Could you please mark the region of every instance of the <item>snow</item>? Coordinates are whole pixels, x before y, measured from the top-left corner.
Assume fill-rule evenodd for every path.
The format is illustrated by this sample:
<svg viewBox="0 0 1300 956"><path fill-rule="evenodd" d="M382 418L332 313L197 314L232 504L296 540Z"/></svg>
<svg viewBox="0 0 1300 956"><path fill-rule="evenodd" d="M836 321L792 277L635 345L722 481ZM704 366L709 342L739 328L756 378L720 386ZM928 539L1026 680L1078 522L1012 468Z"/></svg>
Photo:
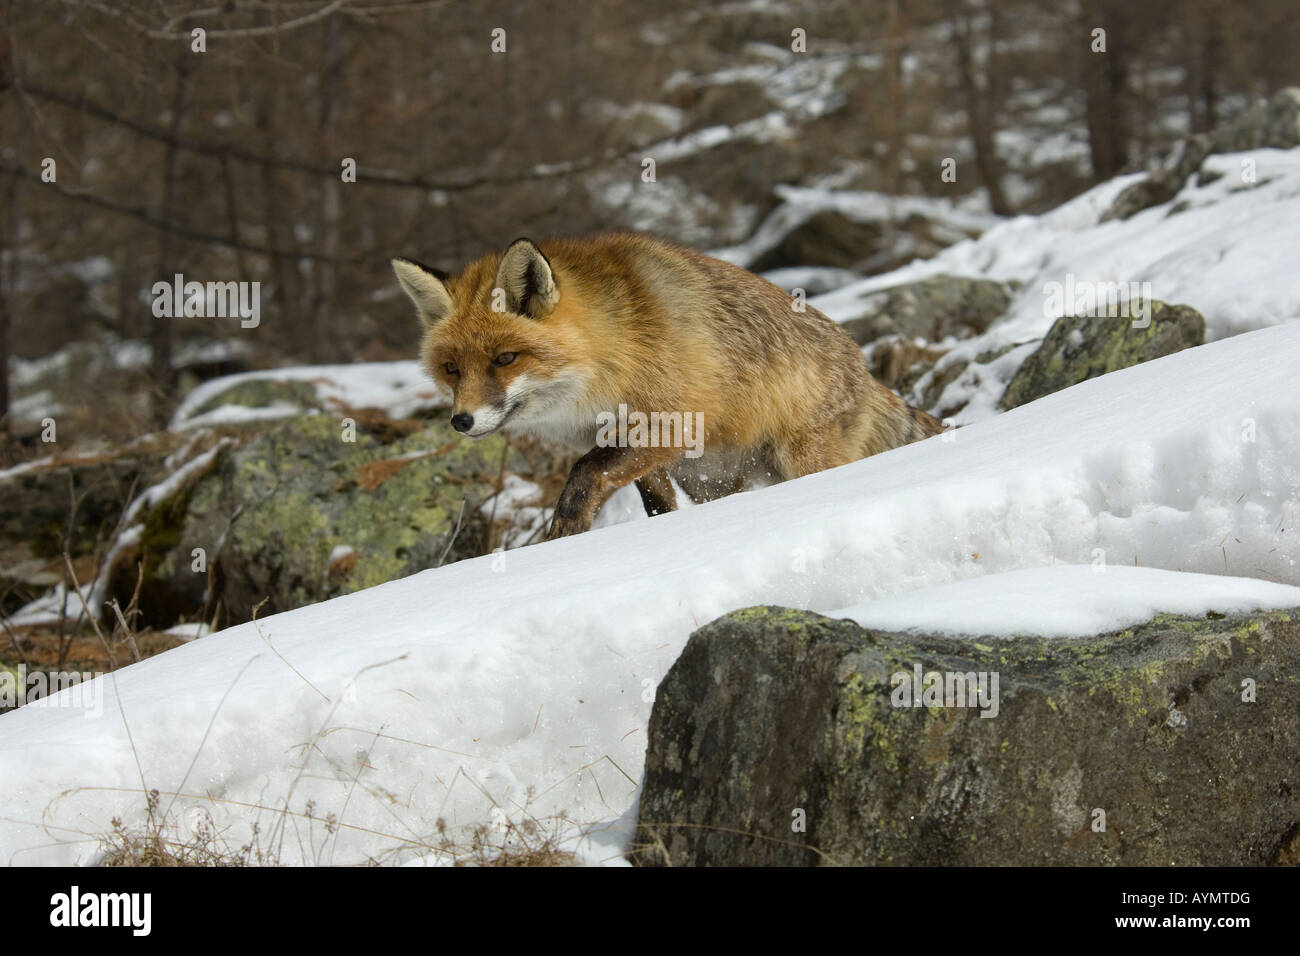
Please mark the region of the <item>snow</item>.
<svg viewBox="0 0 1300 956"><path fill-rule="evenodd" d="M1064 565L1024 569L974 578L875 600L833 613L832 617L847 617L865 627L883 630L993 637L1079 637L1121 631L1163 613L1197 616L1213 611L1229 613L1300 607L1300 588L1252 579L1099 563L1095 565Z"/></svg>
<svg viewBox="0 0 1300 956"><path fill-rule="evenodd" d="M838 288L860 279L861 275L851 270L834 267L798 266L774 269L761 273L764 278L786 291L791 293L797 288L803 289L806 295L818 295Z"/></svg>
<svg viewBox="0 0 1300 956"><path fill-rule="evenodd" d="M173 428L191 427L195 424L253 420L264 417L280 417L298 409L290 403L277 403L262 409L247 409L240 406L226 406L237 411L212 410L212 418L195 415L195 411L211 399L242 382L258 379L310 382L315 388L317 399L324 407L334 410L377 408L394 418L405 418L425 409L450 405L450 396L431 380L418 361L398 361L297 367L242 373L210 380L195 387L182 402L171 422Z"/></svg>
<svg viewBox="0 0 1300 956"><path fill-rule="evenodd" d="M201 622L188 623L175 625L167 630L167 634L184 641L191 641L206 636L211 630L208 624Z"/></svg>
<svg viewBox="0 0 1300 956"><path fill-rule="evenodd" d="M588 193L606 210L611 222L621 228L652 233L689 246L703 245L722 237L736 237L751 234L758 219L757 209L750 205L723 206L679 176L659 174L654 182L630 181L621 172L588 175L586 182Z"/></svg>
<svg viewBox="0 0 1300 956"><path fill-rule="evenodd" d="M183 420L174 420L172 427L176 429L191 429L248 424L253 422L274 420L292 417L303 414L304 408L289 402L275 401L266 406L252 407L232 404L219 406L205 413L194 415ZM226 379L217 379L216 381L226 381Z"/></svg>
<svg viewBox="0 0 1300 956"><path fill-rule="evenodd" d="M17 398L10 405L9 414L14 422L25 426L42 424L46 418L63 414L64 409L50 389L42 389L28 395Z"/></svg>
<svg viewBox="0 0 1300 956"><path fill-rule="evenodd" d="M13 615L5 619L6 626L13 627L58 623L65 618L72 620L79 619L81 615L89 613L88 608L95 606L90 598L93 588L92 583L88 582L70 591L63 583L56 584L48 593L17 610Z"/></svg>
<svg viewBox="0 0 1300 956"><path fill-rule="evenodd" d="M1097 621L1125 621L1148 606L1231 609L1290 600L1258 581L1300 587L1300 397L1294 385L1300 322L1236 336L1081 384L994 418L835 470L651 519L629 521L561 540L462 562L216 633L102 678L104 717L90 720L64 694L0 717L0 861L24 864L90 862L114 815L136 826L145 818L144 788L161 791L160 812L169 821L203 809L238 847L256 819L286 862L440 862L438 820L463 844L474 825L568 816L567 842L586 863L618 862L631 837L654 689L695 629L740 606L774 604L865 616L928 603L954 626L969 595L943 586L985 587L992 601L1028 584L1001 572L1104 561L1108 568L1068 605L1069 570L1050 571L1053 584L1029 592L1059 622L1092 598ZM339 820L332 835L303 817L309 800L318 818L332 812ZM1150 588L1132 564L1172 572Z"/></svg>
<svg viewBox="0 0 1300 956"><path fill-rule="evenodd" d="M912 216L920 216L949 226L957 237L991 228L1002 220L998 217L970 209L942 198L896 196L875 192L836 191L822 188L778 186L774 191L783 203L764 219L752 236L743 243L712 251L713 256L747 267L776 246L792 231L819 213L835 211L856 222L902 222ZM820 298L814 305L835 319L839 316L823 307ZM845 288L856 290L875 280L869 279Z"/></svg>
<svg viewBox="0 0 1300 956"><path fill-rule="evenodd" d="M1141 179L1144 173L1111 179L1044 216L1023 216L1001 222L978 237L947 248L934 257L808 300L810 304L840 322L861 315L863 299L882 289L942 274L1024 282L1007 311L984 335L962 341L943 361L969 358L1010 345L1037 344L1062 312L1049 307L1051 283L1148 283L1155 299L1191 306L1205 316L1209 342L1300 317L1300 284L1295 281L1296 222L1300 222L1300 152L1263 149L1208 157L1203 168L1222 177L1198 187L1195 177L1174 199L1122 221L1098 223L1101 216L1125 187ZM996 413L996 404L1029 348L994 366L973 366L948 386L935 408L966 406L955 418L960 425L983 420ZM930 381L923 377L911 395L918 396Z"/></svg>

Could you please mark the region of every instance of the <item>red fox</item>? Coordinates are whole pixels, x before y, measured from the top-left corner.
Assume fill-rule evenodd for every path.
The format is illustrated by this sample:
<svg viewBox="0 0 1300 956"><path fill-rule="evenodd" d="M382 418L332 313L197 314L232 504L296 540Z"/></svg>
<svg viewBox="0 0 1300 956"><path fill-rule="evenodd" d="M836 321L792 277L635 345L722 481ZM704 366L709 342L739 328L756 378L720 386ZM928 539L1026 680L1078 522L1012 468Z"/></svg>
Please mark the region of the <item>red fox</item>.
<svg viewBox="0 0 1300 956"><path fill-rule="evenodd" d="M455 278L405 257L391 261L400 285L414 303L425 327L421 357L431 376L454 391L452 427L475 439L503 428L554 440L582 452L558 498L547 540L586 531L608 496L634 481L649 516L676 509L674 481L695 502L717 498L752 485L791 479L867 457L943 431L937 419L908 405L871 376L859 348L834 321L767 281L732 264L639 234L613 234L542 241L517 240L503 253L480 257Z"/></svg>

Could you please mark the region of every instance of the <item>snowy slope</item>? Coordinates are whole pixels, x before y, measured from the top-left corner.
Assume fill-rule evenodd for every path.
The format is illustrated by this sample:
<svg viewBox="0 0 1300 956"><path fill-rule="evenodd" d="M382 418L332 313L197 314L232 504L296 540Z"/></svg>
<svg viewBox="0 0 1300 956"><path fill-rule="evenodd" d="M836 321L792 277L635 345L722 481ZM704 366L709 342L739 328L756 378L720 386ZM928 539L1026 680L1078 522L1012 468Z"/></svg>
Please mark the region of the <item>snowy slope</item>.
<svg viewBox="0 0 1300 956"><path fill-rule="evenodd" d="M1118 568L1135 565L1300 585L1300 392L1295 387L1300 322L1235 337L1081 384L980 424L822 474L676 513L456 564L215 634L125 669L91 686L106 694L99 719L66 705L69 692L0 717L0 862L85 863L114 815L138 824L144 813L143 785L162 791L159 811L182 823L205 810L237 847L254 819L287 863L438 860L429 849L441 817L451 833L493 820L494 801L511 820L559 814L593 827L580 849L589 861L617 860L632 823L654 688L695 628L735 608L761 603L870 614L870 601L1016 569L1104 561L1121 590L1094 589L1096 613L1116 621L1132 614L1132 582ZM1207 603L1300 605L1300 591L1226 581L1217 600L1200 579L1163 580L1148 600L1151 610L1186 606L1179 593L1195 587ZM308 803L341 821L333 834L302 816ZM1045 607L1060 607L1050 593L1074 587L1068 572L1044 591ZM276 810L287 800L291 814L278 831Z"/></svg>
<svg viewBox="0 0 1300 956"><path fill-rule="evenodd" d="M941 274L1024 282L1007 313L983 335L957 343L951 355L967 357L1041 339L1062 312L1049 294L1050 283L1150 283L1150 294L1160 300L1192 306L1206 317L1208 341L1300 318L1300 282L1296 281L1295 255L1300 231L1300 150L1259 150L1207 157L1204 166L1208 178L1221 176L1198 187L1196 177L1172 200L1122 221L1098 222L1122 189L1144 176L1140 173L1109 180L1043 216L1022 216L998 224L976 239L958 243L933 257L884 275L873 276L808 301L839 322L862 314L861 300L883 289ZM955 419L961 425L991 417L1006 385L1031 348L1026 346L990 366L974 367L948 387L939 405L956 407L959 397L970 402Z"/></svg>

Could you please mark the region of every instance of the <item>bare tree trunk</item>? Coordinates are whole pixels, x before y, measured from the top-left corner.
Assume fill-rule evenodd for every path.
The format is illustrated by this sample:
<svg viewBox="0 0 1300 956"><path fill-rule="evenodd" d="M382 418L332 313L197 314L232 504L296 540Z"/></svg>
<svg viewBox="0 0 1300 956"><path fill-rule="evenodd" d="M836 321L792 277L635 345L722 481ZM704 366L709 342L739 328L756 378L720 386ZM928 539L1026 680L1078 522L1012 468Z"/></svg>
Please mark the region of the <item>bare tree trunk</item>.
<svg viewBox="0 0 1300 956"><path fill-rule="evenodd" d="M12 436L12 423L10 419L10 331L14 324L19 305L22 178L15 168L8 185L8 215L3 234L3 244L0 248L0 437L7 439ZM6 36L0 36L0 82L16 85L19 65ZM20 104L16 120L17 125L11 147L19 168L25 157L27 117ZM12 7L6 7L6 24L8 31L12 31Z"/></svg>
<svg viewBox="0 0 1300 956"><path fill-rule="evenodd" d="M275 165L268 162L261 165L263 217L270 247L274 251L271 256L280 323L277 338L280 342L300 341L308 332L302 319L303 299L297 261L282 252L297 243L292 231L285 229L281 189ZM277 128L279 107L277 89L272 85L259 105L256 124L264 139L273 140Z"/></svg>
<svg viewBox="0 0 1300 956"><path fill-rule="evenodd" d="M953 29L953 44L964 95L967 121L974 150L976 166L980 179L988 194L992 211L1000 215L1012 215L1012 210L1002 186L1002 169L996 146L995 107L992 101L993 82L991 77L994 67L990 65L990 75L985 84L980 84L973 53L974 27L970 8L961 0L950 0L949 8ZM990 64L993 52L991 48L997 37L990 32Z"/></svg>
<svg viewBox="0 0 1300 956"><path fill-rule="evenodd" d="M161 216L164 222L175 221L180 186L181 158L180 140L191 91L191 75L196 63L188 45L182 45L176 61L176 78L172 101L169 129L172 141L166 148L163 176L163 194ZM150 338L153 355L153 376L155 391L155 418L163 422L169 414L176 383L173 366L174 338L174 325L178 317L159 317L151 313ZM171 233L163 229L160 233L158 275L164 281L169 280L179 270L176 243Z"/></svg>
<svg viewBox="0 0 1300 956"><path fill-rule="evenodd" d="M1206 23L1206 33L1201 53L1202 64L1200 77L1201 81L1200 93L1205 131L1211 131L1219 125L1218 79L1222 61L1223 47L1221 36L1221 24L1217 21Z"/></svg>
<svg viewBox="0 0 1300 956"><path fill-rule="evenodd" d="M337 263L329 260L338 253L342 186L341 175L321 180L320 242L325 258L314 262L315 282L311 337L314 361L323 362L337 357L343 349L339 340L340 332L336 318ZM334 16L327 19L324 26L323 68L320 88L321 106L319 139L321 154L340 164L342 157L338 156L338 134L342 61L341 42L342 17Z"/></svg>
<svg viewBox="0 0 1300 956"><path fill-rule="evenodd" d="M10 358L9 335L18 309L21 263L19 246L20 242L22 179L16 171L11 175L8 190L8 216L4 233L3 262L3 293L0 297L0 437L9 438L13 432L10 419L10 389L9 368ZM24 121L20 116L19 132L13 145L17 156L22 157Z"/></svg>
<svg viewBox="0 0 1300 956"><path fill-rule="evenodd" d="M1129 163L1130 111L1128 88L1129 65L1128 61L1129 27L1123 23L1117 5L1111 0L1086 0L1081 9L1080 43L1091 44L1091 31L1099 28L1105 31L1106 52L1093 53L1087 45L1084 62L1084 84L1091 165L1096 180L1108 179L1118 173Z"/></svg>
<svg viewBox="0 0 1300 956"><path fill-rule="evenodd" d="M904 36L906 32L906 15L900 8L900 0L889 0L886 31L885 75L887 99L889 103L886 140L889 152L885 173L885 192L896 195L902 192L901 169L903 146L903 84L902 57Z"/></svg>

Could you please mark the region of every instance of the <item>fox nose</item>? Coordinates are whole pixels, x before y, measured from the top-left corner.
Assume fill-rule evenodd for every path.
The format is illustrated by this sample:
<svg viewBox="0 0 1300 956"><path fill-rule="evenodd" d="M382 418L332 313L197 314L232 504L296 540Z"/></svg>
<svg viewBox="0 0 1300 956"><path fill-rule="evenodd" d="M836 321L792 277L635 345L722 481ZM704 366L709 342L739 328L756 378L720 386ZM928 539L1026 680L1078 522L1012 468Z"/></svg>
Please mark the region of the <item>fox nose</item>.
<svg viewBox="0 0 1300 956"><path fill-rule="evenodd" d="M472 415L462 412L454 415L451 419L451 424L453 428L462 433L468 432L473 427L473 419Z"/></svg>

